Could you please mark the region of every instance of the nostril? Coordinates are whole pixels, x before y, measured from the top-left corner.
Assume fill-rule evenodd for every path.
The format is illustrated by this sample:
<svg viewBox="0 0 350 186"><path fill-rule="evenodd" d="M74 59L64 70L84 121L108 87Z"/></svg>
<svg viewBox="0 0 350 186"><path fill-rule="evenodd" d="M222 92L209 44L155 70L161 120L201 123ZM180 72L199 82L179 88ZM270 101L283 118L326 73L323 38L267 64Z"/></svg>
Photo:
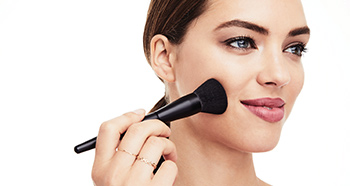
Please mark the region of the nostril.
<svg viewBox="0 0 350 186"><path fill-rule="evenodd" d="M264 84L269 85L278 85L276 83L272 82L267 82Z"/></svg>

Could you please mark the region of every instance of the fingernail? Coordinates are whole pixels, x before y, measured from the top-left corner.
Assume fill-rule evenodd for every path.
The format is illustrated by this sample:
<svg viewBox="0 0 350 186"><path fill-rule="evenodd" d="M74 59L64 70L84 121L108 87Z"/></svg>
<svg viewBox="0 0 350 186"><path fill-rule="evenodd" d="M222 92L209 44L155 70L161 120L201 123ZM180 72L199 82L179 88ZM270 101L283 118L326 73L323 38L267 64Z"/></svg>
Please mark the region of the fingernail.
<svg viewBox="0 0 350 186"><path fill-rule="evenodd" d="M132 112L138 115L140 115L144 114L144 110L142 109L138 109L133 111Z"/></svg>

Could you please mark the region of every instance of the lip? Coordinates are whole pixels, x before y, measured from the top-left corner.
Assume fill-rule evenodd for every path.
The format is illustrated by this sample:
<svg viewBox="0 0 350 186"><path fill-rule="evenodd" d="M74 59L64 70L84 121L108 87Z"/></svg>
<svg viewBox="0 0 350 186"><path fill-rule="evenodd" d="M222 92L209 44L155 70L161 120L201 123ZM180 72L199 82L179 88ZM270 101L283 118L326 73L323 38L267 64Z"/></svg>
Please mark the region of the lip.
<svg viewBox="0 0 350 186"><path fill-rule="evenodd" d="M280 98L258 98L260 99L242 100L241 102L248 110L260 118L268 122L273 123L277 122L282 120L284 116L284 108L285 102Z"/></svg>

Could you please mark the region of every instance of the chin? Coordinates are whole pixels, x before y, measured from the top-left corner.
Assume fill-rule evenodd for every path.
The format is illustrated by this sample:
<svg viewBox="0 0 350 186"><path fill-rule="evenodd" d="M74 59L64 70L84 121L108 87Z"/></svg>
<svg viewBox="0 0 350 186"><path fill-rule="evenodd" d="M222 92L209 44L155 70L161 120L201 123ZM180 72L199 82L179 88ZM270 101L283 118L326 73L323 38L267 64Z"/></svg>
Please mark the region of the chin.
<svg viewBox="0 0 350 186"><path fill-rule="evenodd" d="M254 148L253 146L250 152L253 153L267 152L272 150L277 146L279 139L276 143L262 144L256 145Z"/></svg>
<svg viewBox="0 0 350 186"><path fill-rule="evenodd" d="M273 150L277 145L279 141L280 137L280 131L279 133L269 134L263 134L252 136L248 136L245 143L244 144L243 142L241 147L239 147L241 151L251 153L267 152Z"/></svg>

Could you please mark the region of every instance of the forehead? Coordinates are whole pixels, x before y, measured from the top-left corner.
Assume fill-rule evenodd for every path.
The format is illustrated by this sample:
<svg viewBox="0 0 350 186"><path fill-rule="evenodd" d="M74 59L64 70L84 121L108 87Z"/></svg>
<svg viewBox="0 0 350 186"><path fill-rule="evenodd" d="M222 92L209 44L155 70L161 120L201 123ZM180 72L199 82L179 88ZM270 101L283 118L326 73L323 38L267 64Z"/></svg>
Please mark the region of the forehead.
<svg viewBox="0 0 350 186"><path fill-rule="evenodd" d="M272 32L287 32L291 29L298 27L306 26L306 21L301 2L300 0L209 0L208 3L207 10L199 17L197 21L199 22L203 21L208 27L215 27L226 21L237 19L248 21L262 26L269 29Z"/></svg>

